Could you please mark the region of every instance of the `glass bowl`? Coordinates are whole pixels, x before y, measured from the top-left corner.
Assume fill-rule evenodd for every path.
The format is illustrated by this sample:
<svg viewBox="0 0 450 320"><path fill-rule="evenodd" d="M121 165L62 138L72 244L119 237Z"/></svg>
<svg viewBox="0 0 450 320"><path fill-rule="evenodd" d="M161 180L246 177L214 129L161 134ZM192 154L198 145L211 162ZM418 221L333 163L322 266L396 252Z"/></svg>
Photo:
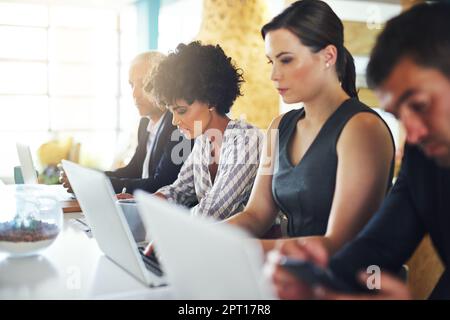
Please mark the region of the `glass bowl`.
<svg viewBox="0 0 450 320"><path fill-rule="evenodd" d="M62 229L63 213L58 200L49 195L44 193L37 187L25 186L16 186L13 190L3 189L0 194L0 251L4 251L12 257L28 256L36 254L53 243Z"/></svg>

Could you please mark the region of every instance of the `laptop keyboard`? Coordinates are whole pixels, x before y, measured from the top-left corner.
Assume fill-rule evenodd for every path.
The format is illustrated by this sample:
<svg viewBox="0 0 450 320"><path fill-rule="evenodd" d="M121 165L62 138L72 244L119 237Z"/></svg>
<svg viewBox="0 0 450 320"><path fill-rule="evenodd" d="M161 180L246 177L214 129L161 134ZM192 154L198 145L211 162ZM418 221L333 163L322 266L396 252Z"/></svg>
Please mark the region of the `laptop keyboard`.
<svg viewBox="0 0 450 320"><path fill-rule="evenodd" d="M148 270L155 274L159 276L163 276L164 273L161 269L159 262L156 257L154 251L150 256L146 256L144 253L144 247L139 247L139 253L140 253L145 265Z"/></svg>
<svg viewBox="0 0 450 320"><path fill-rule="evenodd" d="M85 232L88 237L91 238L92 238L92 234L91 229L84 218L72 218L74 219L70 219L71 224L77 228L78 229L80 229Z"/></svg>

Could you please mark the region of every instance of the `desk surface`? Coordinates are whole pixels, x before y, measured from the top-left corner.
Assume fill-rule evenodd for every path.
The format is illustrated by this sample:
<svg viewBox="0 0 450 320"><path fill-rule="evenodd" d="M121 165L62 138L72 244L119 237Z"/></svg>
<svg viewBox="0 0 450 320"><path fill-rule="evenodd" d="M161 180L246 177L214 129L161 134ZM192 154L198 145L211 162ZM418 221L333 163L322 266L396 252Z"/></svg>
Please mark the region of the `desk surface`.
<svg viewBox="0 0 450 320"><path fill-rule="evenodd" d="M52 245L44 250L40 255L23 258L8 258L6 254L0 252L0 299L168 299L172 298L169 287L149 288L107 258L100 250L95 239L89 237L70 220L74 218L81 217L81 213L65 213L64 218L64 229Z"/></svg>

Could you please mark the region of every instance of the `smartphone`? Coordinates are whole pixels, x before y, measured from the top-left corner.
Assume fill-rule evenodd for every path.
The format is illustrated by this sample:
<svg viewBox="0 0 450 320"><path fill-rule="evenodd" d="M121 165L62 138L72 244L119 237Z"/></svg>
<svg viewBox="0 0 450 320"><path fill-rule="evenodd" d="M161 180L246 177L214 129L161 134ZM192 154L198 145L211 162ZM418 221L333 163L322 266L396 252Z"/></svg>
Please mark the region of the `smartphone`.
<svg viewBox="0 0 450 320"><path fill-rule="evenodd" d="M280 263L281 266L286 269L292 274L313 288L320 286L340 292L351 293L355 293L356 289L353 288L333 275L329 269L325 269L320 267L309 261L295 259L284 257Z"/></svg>

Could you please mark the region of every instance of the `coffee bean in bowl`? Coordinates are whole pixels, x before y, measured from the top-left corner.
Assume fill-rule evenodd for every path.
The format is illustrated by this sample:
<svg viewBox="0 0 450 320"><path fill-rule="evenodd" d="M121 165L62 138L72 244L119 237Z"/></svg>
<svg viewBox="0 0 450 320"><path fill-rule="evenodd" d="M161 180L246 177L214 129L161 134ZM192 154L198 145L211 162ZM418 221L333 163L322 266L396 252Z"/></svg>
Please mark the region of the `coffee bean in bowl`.
<svg viewBox="0 0 450 320"><path fill-rule="evenodd" d="M10 201L3 202L3 212L0 212L0 251L4 251L13 257L33 255L52 244L55 240L60 232L62 227L62 211L58 201L54 199L41 196L37 194L24 193L20 192L8 198Z"/></svg>
<svg viewBox="0 0 450 320"><path fill-rule="evenodd" d="M0 250L8 252L13 255L25 255L36 252L49 246L56 238L60 231L58 226L53 223L49 223L31 218L26 221L18 222L16 220L0 223Z"/></svg>

